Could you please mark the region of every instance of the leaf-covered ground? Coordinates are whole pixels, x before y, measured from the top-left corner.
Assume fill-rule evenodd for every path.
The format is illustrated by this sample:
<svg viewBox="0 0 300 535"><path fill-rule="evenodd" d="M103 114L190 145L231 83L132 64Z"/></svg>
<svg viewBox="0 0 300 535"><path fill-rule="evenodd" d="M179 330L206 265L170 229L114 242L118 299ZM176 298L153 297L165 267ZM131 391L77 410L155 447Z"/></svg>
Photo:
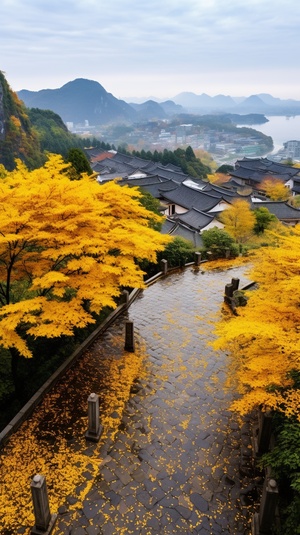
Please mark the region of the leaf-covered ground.
<svg viewBox="0 0 300 535"><path fill-rule="evenodd" d="M130 389L135 380L143 375L143 348L137 347L135 354L123 351L124 341L121 331L119 336L109 341L109 350L106 354L106 335L101 343L96 343L72 369L67 372L66 377L45 398L43 402L32 415L10 439L6 446L0 452L1 457L0 476L0 531L2 535L12 535L25 532L34 522L30 485L32 477L38 473L46 476L51 511L56 513L68 495L73 495L74 489L82 484L82 493L77 496L78 500L72 504L74 508L78 507L89 488L89 482L86 478L87 472L96 474L100 462L99 455L101 446L108 436L112 436L118 428L125 405L130 395ZM101 419L104 430L100 443L92 447L86 442L84 434L87 429L87 398L92 391L99 395Z"/></svg>

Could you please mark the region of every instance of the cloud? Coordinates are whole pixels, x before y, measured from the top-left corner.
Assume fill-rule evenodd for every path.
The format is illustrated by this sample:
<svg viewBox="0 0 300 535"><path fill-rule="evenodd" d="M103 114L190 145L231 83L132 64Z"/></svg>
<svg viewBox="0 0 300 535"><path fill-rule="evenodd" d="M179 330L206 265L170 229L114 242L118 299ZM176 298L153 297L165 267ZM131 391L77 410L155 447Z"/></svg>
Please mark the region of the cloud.
<svg viewBox="0 0 300 535"><path fill-rule="evenodd" d="M182 87L182 78L199 80L201 75L223 78L233 77L238 88L241 72L249 74L249 78L258 82L256 72L266 79L268 71L272 77L270 85L276 81L276 69L279 76L294 74L294 66L298 64L300 3L296 0L243 0L187 0L141 1L131 0L76 0L52 1L29 0L25 3L18 0L2 0L0 11L1 28L0 43L3 64L0 68L7 73L8 78L18 83L17 91L21 87L42 89L47 79L47 86L55 87L77 77L87 77L97 80L104 85L102 80L119 80L119 85L130 86L130 77L135 83L131 94L139 94L138 79L142 87L158 78L167 91L167 82ZM155 94L157 87L149 87L149 93ZM292 82L298 84L298 76ZM210 84L209 77L206 82L208 88Z"/></svg>

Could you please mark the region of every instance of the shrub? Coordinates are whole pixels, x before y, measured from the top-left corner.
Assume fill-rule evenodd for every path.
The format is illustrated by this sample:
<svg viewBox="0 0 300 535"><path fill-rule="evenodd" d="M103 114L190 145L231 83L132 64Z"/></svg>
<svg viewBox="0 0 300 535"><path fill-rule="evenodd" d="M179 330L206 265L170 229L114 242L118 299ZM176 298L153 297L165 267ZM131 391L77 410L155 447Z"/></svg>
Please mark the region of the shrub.
<svg viewBox="0 0 300 535"><path fill-rule="evenodd" d="M231 257L235 257L238 256L238 248L233 238L225 230L214 227L210 229L202 232L202 237L204 245L207 250L211 250L216 258L226 257L228 250Z"/></svg>
<svg viewBox="0 0 300 535"><path fill-rule="evenodd" d="M195 248L191 242L182 238L177 236L168 244L164 250L158 254L158 259L159 263L162 259L168 260L168 267L183 267L186 263L194 261L195 257Z"/></svg>
<svg viewBox="0 0 300 535"><path fill-rule="evenodd" d="M287 535L293 535L300 534L300 422L292 418L288 419L281 416L276 415L274 419L275 424L276 442L275 446L272 451L263 456L261 462L263 466L271 466L273 477L276 479L280 489L280 502L279 502L281 522L281 528L280 533Z"/></svg>

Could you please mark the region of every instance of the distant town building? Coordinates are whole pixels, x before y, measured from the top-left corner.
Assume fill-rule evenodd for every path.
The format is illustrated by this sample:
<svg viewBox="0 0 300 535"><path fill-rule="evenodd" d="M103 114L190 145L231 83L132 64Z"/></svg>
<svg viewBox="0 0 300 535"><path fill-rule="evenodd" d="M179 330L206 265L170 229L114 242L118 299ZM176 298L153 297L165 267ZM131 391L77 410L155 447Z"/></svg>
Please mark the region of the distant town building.
<svg viewBox="0 0 300 535"><path fill-rule="evenodd" d="M292 160L296 160L300 159L300 141L296 140L291 140L289 141L288 141L283 144L286 156L286 158L288 158Z"/></svg>

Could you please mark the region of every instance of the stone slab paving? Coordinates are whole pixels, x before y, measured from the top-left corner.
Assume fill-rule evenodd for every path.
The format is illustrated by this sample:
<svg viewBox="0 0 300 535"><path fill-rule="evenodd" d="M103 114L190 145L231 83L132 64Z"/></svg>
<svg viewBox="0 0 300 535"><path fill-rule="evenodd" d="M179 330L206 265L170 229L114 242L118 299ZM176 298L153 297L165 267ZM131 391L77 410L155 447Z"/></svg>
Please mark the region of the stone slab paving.
<svg viewBox="0 0 300 535"><path fill-rule="evenodd" d="M241 497L244 485L250 484L240 475L241 448L250 448L250 435L247 423L242 426L227 408L235 394L225 385L229 362L225 352L215 352L208 343L214 339L213 328L222 307L224 287L234 277L241 278L241 287L250 281L244 276L245 268L235 268L224 273L220 271L204 272L191 268L163 279L147 289L130 307L128 315L133 322L136 335L146 346L145 376L139 383L130 399L119 430L113 441L108 439L101 451L102 462L98 474L85 498L82 510L74 514L65 509L59 515L55 534L90 535L150 535L193 534L210 535L227 534L244 535L250 533L249 520L251 510ZM113 341L114 325L107 337Z"/></svg>

